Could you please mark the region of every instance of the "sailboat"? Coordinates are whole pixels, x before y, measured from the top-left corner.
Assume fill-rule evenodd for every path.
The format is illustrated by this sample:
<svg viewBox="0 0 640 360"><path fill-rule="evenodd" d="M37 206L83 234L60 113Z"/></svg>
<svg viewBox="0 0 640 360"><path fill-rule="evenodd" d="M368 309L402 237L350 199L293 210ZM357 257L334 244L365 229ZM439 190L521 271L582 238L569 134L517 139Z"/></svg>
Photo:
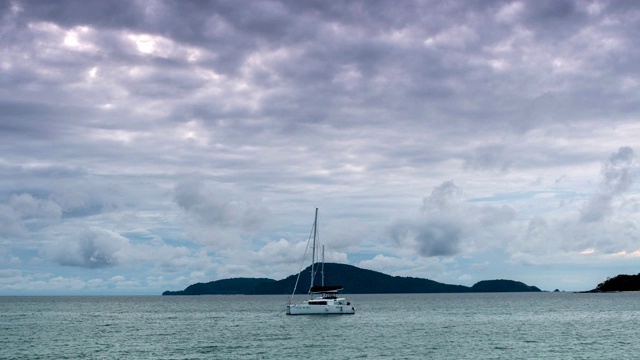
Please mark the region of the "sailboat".
<svg viewBox="0 0 640 360"><path fill-rule="evenodd" d="M297 304L291 302L295 293L301 272L299 272L295 287L285 311L287 315L318 315L341 314L355 314L355 307L343 297L339 297L339 291L343 290L342 286L325 286L324 281L324 245L322 248L322 266L321 270L322 276L322 285L318 286L314 286L314 281L316 273L316 260L317 236L318 214L318 208L316 208L313 229L313 239L311 269L311 279L309 293L312 298Z"/></svg>

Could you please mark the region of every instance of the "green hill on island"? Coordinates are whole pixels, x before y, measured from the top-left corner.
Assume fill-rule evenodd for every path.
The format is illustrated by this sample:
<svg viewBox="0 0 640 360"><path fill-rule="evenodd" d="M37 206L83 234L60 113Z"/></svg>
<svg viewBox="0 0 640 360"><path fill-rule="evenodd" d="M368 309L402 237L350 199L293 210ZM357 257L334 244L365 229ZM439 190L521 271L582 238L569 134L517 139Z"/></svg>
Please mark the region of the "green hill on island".
<svg viewBox="0 0 640 360"><path fill-rule="evenodd" d="M272 279L262 278L234 278L232 279L225 279L204 283L198 283L188 286L185 290L173 292L169 291L162 294L165 295L191 295L214 294L224 295L245 294L249 295L256 294L255 290L258 285L276 282Z"/></svg>
<svg viewBox="0 0 640 360"><path fill-rule="evenodd" d="M608 278L605 282L598 284L595 289L588 291L589 292L612 292L635 291L640 291L640 274L634 275L626 275L622 274L612 278Z"/></svg>
<svg viewBox="0 0 640 360"><path fill-rule="evenodd" d="M482 281L470 287L459 285L450 285L423 278L393 276L375 271L359 268L351 265L332 263L325 263L325 285L340 285L344 287L346 293L353 294L418 293L458 293L481 292L541 292L539 288L515 281L509 280L492 280ZM298 273L281 280L277 280L262 278L242 278L226 279L203 283L194 284L181 291L165 291L162 295L201 295L244 294L249 295L282 294L292 294ZM301 272L296 294L306 294L310 286L310 266ZM322 282L319 270L313 283L318 285Z"/></svg>

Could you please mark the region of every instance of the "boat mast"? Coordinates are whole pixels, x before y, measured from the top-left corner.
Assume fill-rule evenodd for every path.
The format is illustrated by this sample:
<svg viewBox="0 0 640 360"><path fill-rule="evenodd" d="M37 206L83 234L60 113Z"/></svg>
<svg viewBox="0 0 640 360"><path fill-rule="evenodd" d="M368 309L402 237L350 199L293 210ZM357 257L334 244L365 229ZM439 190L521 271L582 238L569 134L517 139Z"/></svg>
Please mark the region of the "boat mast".
<svg viewBox="0 0 640 360"><path fill-rule="evenodd" d="M325 255L325 251L324 253L325 248L323 244L322 246L322 266L321 270L322 278L322 285L324 288L325 284L325 276L324 269Z"/></svg>
<svg viewBox="0 0 640 360"><path fill-rule="evenodd" d="M316 208L315 211L314 223L313 228L313 238L312 255L311 276L310 289L314 286L315 268L316 256L315 252L316 248L317 224L318 220L318 208Z"/></svg>

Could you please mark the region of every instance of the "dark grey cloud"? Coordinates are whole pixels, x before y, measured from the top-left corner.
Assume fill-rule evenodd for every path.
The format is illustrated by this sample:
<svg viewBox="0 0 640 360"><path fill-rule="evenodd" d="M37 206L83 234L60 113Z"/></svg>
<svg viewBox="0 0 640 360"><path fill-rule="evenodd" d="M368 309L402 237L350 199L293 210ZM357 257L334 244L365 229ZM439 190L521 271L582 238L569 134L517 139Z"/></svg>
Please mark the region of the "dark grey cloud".
<svg viewBox="0 0 640 360"><path fill-rule="evenodd" d="M94 25L103 28L111 28L132 27L145 19L144 6L143 2L131 1L111 1L110 2L72 0L62 4L50 3L36 0L34 1L21 1L15 2L21 9L22 15L26 19L52 21L61 25L69 27L84 25Z"/></svg>
<svg viewBox="0 0 640 360"><path fill-rule="evenodd" d="M453 202L461 195L461 191L451 180L443 183L434 189L429 197L424 198L423 201L422 212L426 214L448 210L453 204Z"/></svg>
<svg viewBox="0 0 640 360"><path fill-rule="evenodd" d="M198 66L236 77L252 56L282 51L282 58L262 64L262 70L252 70L248 77L256 87L266 93L260 102L260 113L268 116L265 126L292 129L305 122L325 122L337 127L347 124L366 130L371 121L408 121L438 126L437 130L449 132L472 125L476 133L495 130L495 126L532 129L517 113L495 109L495 101L510 102L516 107L525 108L532 99L502 86L533 80L520 77L520 65L511 66L512 71L494 72L486 64L493 55L481 53L477 61L464 60L464 54L508 42L510 31L492 17L495 11L510 4L506 2L488 3L471 7L457 3L429 10L417 2L398 7L387 3L321 4L298 4L290 2L266 2L255 5L263 11L228 2L169 2L150 5L143 2L96 4L89 2L64 11L65 7L25 3L21 17L53 21L64 28L85 24L114 31L124 29L165 37L170 40L201 47L211 53ZM153 72L145 79L131 79L126 87L132 94L148 99L163 97L184 97L207 86L202 80L191 79L188 72L173 75L171 71ZM560 18L588 26L566 15L582 7L577 2L539 4L525 4L523 11L532 13L533 19ZM247 111L222 111L228 98L209 98L207 102L194 104L194 109L209 108L205 111L192 111L208 123L216 123L222 117L256 117ZM379 107L382 119L341 116L341 112L356 106ZM163 68L157 57L143 58L129 55L126 62ZM447 40L442 47L427 48L423 42L440 35ZM175 107L173 119L188 119L188 109ZM529 50L524 44L505 53L508 58ZM536 116L532 122L557 122L559 117ZM463 41L463 46L452 53L447 44ZM349 73L358 74L355 81L337 81ZM211 22L225 30L203 31ZM481 35L466 41L464 34L479 31ZM531 20L532 32L547 27L534 25L540 20ZM111 52L98 61L115 60ZM220 65L221 57L229 57L228 65ZM250 130L237 121L238 131ZM447 22L432 21L445 15ZM235 68L230 74L226 69L230 66ZM568 75L559 73L559 80ZM539 93L550 93L542 88ZM461 33L458 28L468 29Z"/></svg>
<svg viewBox="0 0 640 360"><path fill-rule="evenodd" d="M424 198L420 218L402 218L395 221L387 228L388 234L394 245L400 248L413 249L420 255L425 257L440 256L448 257L470 252L478 246L486 249L497 246L510 236L512 223L516 216L516 211L508 206L494 206L490 205L480 206L466 202L463 197L462 189L458 188L452 181L447 181L434 188L430 196Z"/></svg>
<svg viewBox="0 0 640 360"><path fill-rule="evenodd" d="M576 30L585 25L589 19L584 6L577 1L569 0L561 0L557 1L549 0L530 2L524 2L523 18L529 26L538 30L540 34L550 39L554 36L561 39L574 34Z"/></svg>
<svg viewBox="0 0 640 360"><path fill-rule="evenodd" d="M522 24L505 22L494 15L517 2L488 2L471 6L461 3L431 6L410 2L400 7L383 2L326 3L264 2L256 5L259 9L228 2L168 2L151 4L144 2L83 3L55 6L39 2L24 2L18 16L24 24L36 21L50 21L66 30L75 26L89 26L98 30L92 37L99 47L101 56L64 66L60 63L46 63L51 69L88 69L95 64L105 71L101 65L151 66L162 71L152 71L142 77L127 77L112 71L105 72L139 100L152 101L157 98L187 99L208 86L206 81L197 78L191 70L206 69L237 78L252 56L283 54L255 67L242 77L264 94L258 102L258 111L228 106L235 94L224 92L225 96L205 96L188 104L169 104L167 120L182 121L197 118L212 129L224 119L235 124L218 133L228 139L245 137L248 133L297 134L308 130L303 123L320 123L334 128L355 127L361 132L392 123L425 132L436 132L454 141L465 139L470 128L478 136L496 131L528 131L544 123L573 123L599 110L602 116L619 106L608 102L612 94L605 93L597 73L585 78L562 72L549 77L549 86L556 81L577 85L549 91L537 74L551 63L554 55L566 56L566 48L544 38L543 47L527 38L518 39L514 33ZM544 19L563 19L570 38L602 21L612 5L607 4L587 21L584 14L589 4L574 2L543 2L522 5L520 18L527 18L526 29L534 34L548 28ZM132 46L115 33L123 30L148 34L203 49L207 54L193 65L157 56L141 57L125 48ZM100 127L129 130L141 120L125 112L118 112L128 121L100 122ZM93 127L83 120L105 116L94 110L82 115L69 116L78 127L74 134ZM510 65L503 71L493 71L488 64L496 54ZM588 67L593 57L610 58L586 48L578 50ZM471 170L485 165L488 153L469 161ZM593 102L594 92L603 104L585 109L570 105ZM622 32L611 32L612 41L637 41ZM541 64L523 62L523 55L537 53L551 57L526 57ZM375 109L373 113L359 114L351 109L363 107ZM493 54L484 49L505 46L504 53ZM533 106L533 115L524 116L521 109ZM578 89L592 89L578 98L580 93L566 93ZM540 97L560 100L539 102ZM83 53L76 53L68 59L77 59ZM181 66L191 66L188 71L178 70ZM510 166L508 158L499 167ZM434 46L424 46L435 38ZM412 147L408 151L415 153L420 149ZM164 124L156 119L156 127Z"/></svg>
<svg viewBox="0 0 640 360"><path fill-rule="evenodd" d="M632 174L634 162L634 150L630 147L621 147L616 153L612 154L609 160L609 163L605 164L604 175L605 184L614 195L628 191L633 183L633 174Z"/></svg>
<svg viewBox="0 0 640 360"><path fill-rule="evenodd" d="M464 235L464 225L450 218L439 218L431 218L420 221L398 220L393 223L387 230L390 237L395 245L404 248L409 248L416 251L419 255L427 257L436 256L453 256L461 253L461 242Z"/></svg>
<svg viewBox="0 0 640 360"><path fill-rule="evenodd" d="M621 147L617 152L613 153L603 167L602 173L603 177L600 191L592 196L585 204L581 212L580 218L582 222L593 222L600 221L612 213L613 200L630 189L633 183L633 174L637 169L637 165L635 161L634 152L631 147Z"/></svg>
<svg viewBox="0 0 640 360"><path fill-rule="evenodd" d="M232 215L230 209L230 203L222 199L217 198L214 194L205 192L204 186L201 182L195 181L189 181L178 184L175 189L175 195L174 199L177 205L178 205L187 212L194 215L198 219L205 224L229 226L232 221Z"/></svg>
<svg viewBox="0 0 640 360"><path fill-rule="evenodd" d="M462 234L462 230L457 222L449 220L449 221L439 219L428 221L422 224L414 238L418 243L419 253L423 256L451 256L460 253L460 243Z"/></svg>
<svg viewBox="0 0 640 360"><path fill-rule="evenodd" d="M118 234L102 229L94 228L92 229L87 229L76 235L74 239L63 240L53 244L46 251L51 260L61 265L94 269L99 268L106 268L118 265L121 252L129 243L128 239L123 237Z"/></svg>
<svg viewBox="0 0 640 360"><path fill-rule="evenodd" d="M469 154L470 158L465 160L465 165L467 168L484 170L485 169L496 169L503 172L507 171L513 164L514 160L511 159L504 146L500 145L486 145L478 148L475 153Z"/></svg>

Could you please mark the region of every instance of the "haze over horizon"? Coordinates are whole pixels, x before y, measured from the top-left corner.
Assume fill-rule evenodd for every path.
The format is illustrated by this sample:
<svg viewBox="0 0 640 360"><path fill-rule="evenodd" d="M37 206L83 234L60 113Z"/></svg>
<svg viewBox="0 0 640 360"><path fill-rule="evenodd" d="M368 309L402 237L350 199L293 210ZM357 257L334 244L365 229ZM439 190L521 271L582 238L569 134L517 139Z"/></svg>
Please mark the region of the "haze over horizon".
<svg viewBox="0 0 640 360"><path fill-rule="evenodd" d="M190 284L234 277L283 278L299 271L316 206L320 209L320 238L326 245L326 260L383 272L469 286L481 280L511 279L547 290L590 290L610 276L640 273L640 188L637 182L640 120L640 3L631 1L559 0L529 1L175 1L0 1L0 295L160 294L163 290L181 290Z"/></svg>

